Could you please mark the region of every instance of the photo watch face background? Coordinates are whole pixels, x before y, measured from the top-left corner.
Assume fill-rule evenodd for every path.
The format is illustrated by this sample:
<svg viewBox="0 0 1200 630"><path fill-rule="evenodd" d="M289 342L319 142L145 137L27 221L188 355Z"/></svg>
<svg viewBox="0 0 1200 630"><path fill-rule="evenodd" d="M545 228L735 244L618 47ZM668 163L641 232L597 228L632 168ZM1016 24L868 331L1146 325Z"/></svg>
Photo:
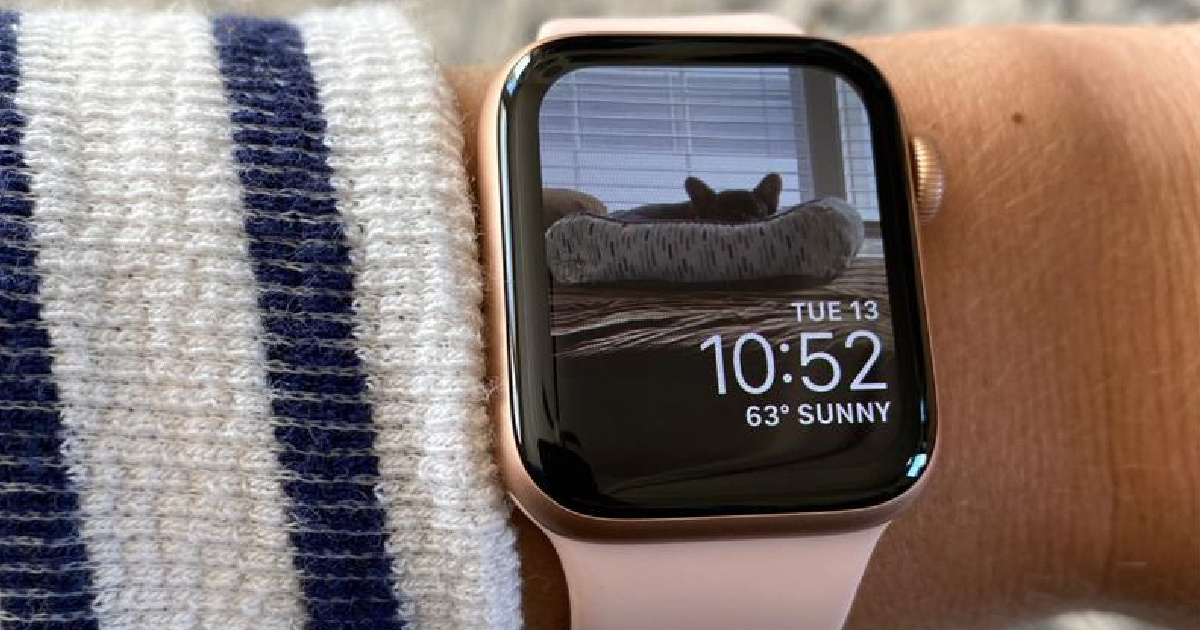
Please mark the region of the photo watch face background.
<svg viewBox="0 0 1200 630"><path fill-rule="evenodd" d="M899 495L921 477L932 451L933 432L904 165L907 155L894 102L878 71L856 54L831 42L785 38L626 38L570 38L538 48L511 75L502 100L501 140L506 240L514 433L529 476L553 499L574 512L605 517L663 517L822 511L872 506Z"/></svg>

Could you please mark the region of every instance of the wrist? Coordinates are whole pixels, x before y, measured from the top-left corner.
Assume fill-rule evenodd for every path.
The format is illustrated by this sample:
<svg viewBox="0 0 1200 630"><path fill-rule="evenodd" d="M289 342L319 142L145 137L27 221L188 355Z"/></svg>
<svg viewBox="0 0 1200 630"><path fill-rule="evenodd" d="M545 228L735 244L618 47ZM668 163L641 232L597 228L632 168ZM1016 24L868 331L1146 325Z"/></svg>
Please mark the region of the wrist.
<svg viewBox="0 0 1200 630"><path fill-rule="evenodd" d="M1010 620L1014 611L1036 616L1086 606L1114 608L1173 624L1194 622L1196 589L1197 452L1178 445L1197 443L1195 383L1200 369L1190 358L1200 346L1193 317L1200 248L1194 239L1199 144L1195 103L1200 102L1200 30L1189 28L1037 28L949 31L858 42L891 78L914 131L937 138L949 178L946 202L937 222L922 228L932 336L939 368L945 467L912 517L893 526L864 585L860 619L895 618L896 606L922 607L909 612L914 622L933 613L945 621ZM912 550L933 548L969 567L957 571L926 562L907 577L926 587L958 592L951 602L872 598L872 582L888 593L900 592Z"/></svg>
<svg viewBox="0 0 1200 630"><path fill-rule="evenodd" d="M1200 404L1192 390L1200 369L1182 359L1200 350L1193 319L1200 251L1185 220L1195 203L1196 144L1177 140L1198 137L1192 107L1199 99L1196 30L1180 29L1037 28L951 31L854 42L885 71L905 110L911 131L936 137L950 178L945 208L938 220L922 229L931 329L942 387L943 471L913 514L892 527L868 573L851 626L921 627L932 616L947 623L1011 622L1015 615L1032 616L1092 605L1182 611L1170 619L1195 619L1199 613L1170 594L1197 574L1187 547L1197 504L1194 454L1176 445L1198 441L1184 411ZM565 594L549 545L534 528L525 528L526 602L530 626L553 627L564 618ZM494 68L449 69L471 143L479 103ZM1176 347L1134 339L1109 344L1125 330L1149 330ZM1156 437L1145 436L1145 409L1174 409L1156 416ZM1145 278L1174 278L1183 269L1189 276L1167 289ZM915 590L939 597L907 598Z"/></svg>

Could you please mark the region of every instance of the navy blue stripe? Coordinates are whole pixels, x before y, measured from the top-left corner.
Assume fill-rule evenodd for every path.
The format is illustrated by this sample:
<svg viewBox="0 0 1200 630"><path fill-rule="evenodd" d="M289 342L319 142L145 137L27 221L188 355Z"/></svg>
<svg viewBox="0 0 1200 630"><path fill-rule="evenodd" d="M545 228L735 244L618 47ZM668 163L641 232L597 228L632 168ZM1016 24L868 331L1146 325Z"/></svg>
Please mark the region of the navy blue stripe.
<svg viewBox="0 0 1200 630"><path fill-rule="evenodd" d="M222 16L213 22L226 93L232 104L233 139L246 212L245 226L259 291L266 356L275 368L268 375L274 416L288 420L275 429L281 466L292 473L282 487L290 500L291 540L312 630L402 628L386 544L385 514L374 492L379 473L372 431L345 431L349 428L370 429L373 411L366 401L366 376L353 344L353 276L344 226L334 200L324 134L325 124L312 72L297 28L283 21Z"/></svg>
<svg viewBox="0 0 1200 630"><path fill-rule="evenodd" d="M80 503L62 457L62 427L58 391L51 377L50 340L42 321L33 231L27 220L33 214L29 176L20 146L26 119L13 100L21 79L16 30L20 14L4 11L0 13L0 295L0 457L6 463L0 469L0 540L20 538L23 544L0 552L0 606L14 628L92 630L99 628L93 612L93 584L85 547L80 538Z"/></svg>

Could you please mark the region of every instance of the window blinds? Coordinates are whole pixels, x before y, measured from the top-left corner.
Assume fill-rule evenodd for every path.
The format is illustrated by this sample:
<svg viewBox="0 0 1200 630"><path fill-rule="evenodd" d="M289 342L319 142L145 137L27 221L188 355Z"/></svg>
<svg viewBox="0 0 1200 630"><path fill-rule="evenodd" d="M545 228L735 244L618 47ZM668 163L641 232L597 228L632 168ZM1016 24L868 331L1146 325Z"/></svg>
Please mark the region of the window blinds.
<svg viewBox="0 0 1200 630"><path fill-rule="evenodd" d="M715 189L752 188L766 173L777 172L784 177L783 208L815 197L805 109L792 104L804 102L804 81L787 68L732 68L625 67L621 68L593 68L565 76L554 84L545 98L541 115L541 145L544 186L580 190L601 199L613 211L651 203L666 203L686 200L682 181L689 175L701 178ZM838 79L837 94L847 197L870 222L878 219L867 116L855 91Z"/></svg>

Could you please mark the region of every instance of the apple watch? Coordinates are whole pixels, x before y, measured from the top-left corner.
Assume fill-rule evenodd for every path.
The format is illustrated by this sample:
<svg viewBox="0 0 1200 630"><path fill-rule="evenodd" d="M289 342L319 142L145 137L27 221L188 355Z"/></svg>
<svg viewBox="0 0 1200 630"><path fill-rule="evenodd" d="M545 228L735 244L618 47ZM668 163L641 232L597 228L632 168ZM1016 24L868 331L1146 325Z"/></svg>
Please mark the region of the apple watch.
<svg viewBox="0 0 1200 630"><path fill-rule="evenodd" d="M917 224L937 211L942 179L931 142L907 134L897 101L880 71L859 53L837 42L801 36L788 22L769 16L708 16L699 18L553 21L503 69L482 106L479 170L494 420L500 468L512 499L551 539L564 566L576 630L841 628L871 552L887 523L912 501L928 478L936 447L934 387L923 306Z"/></svg>

